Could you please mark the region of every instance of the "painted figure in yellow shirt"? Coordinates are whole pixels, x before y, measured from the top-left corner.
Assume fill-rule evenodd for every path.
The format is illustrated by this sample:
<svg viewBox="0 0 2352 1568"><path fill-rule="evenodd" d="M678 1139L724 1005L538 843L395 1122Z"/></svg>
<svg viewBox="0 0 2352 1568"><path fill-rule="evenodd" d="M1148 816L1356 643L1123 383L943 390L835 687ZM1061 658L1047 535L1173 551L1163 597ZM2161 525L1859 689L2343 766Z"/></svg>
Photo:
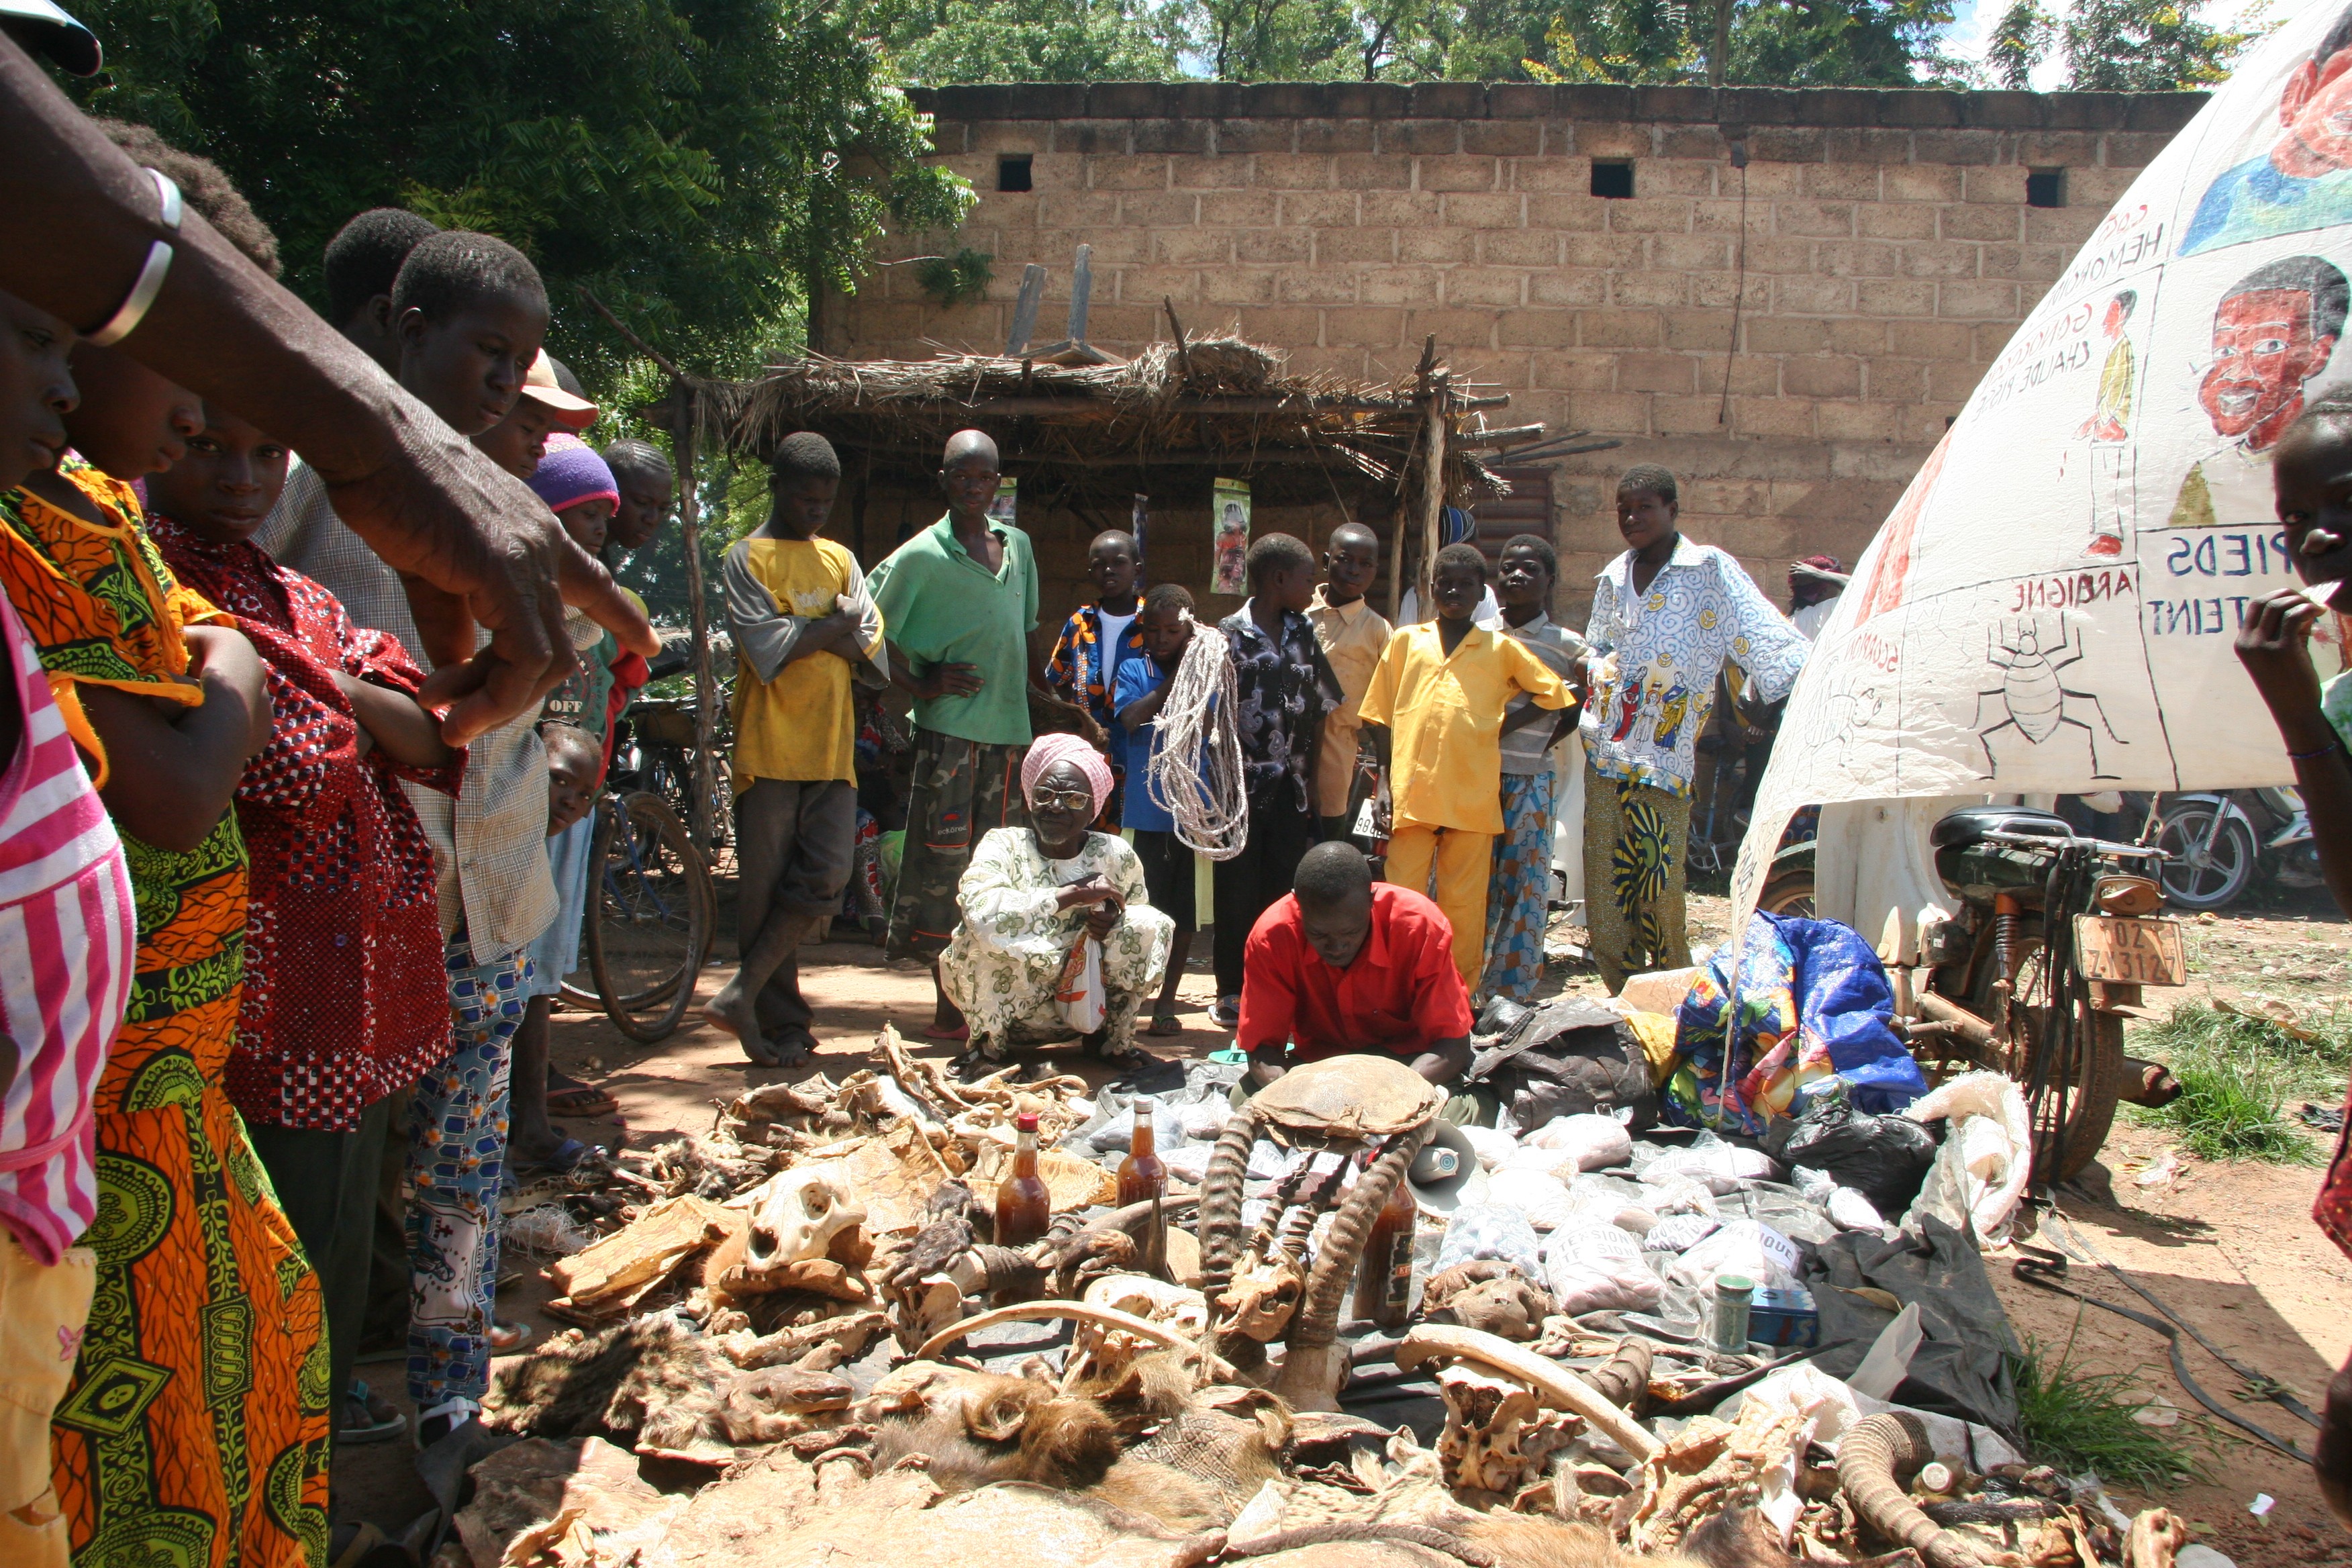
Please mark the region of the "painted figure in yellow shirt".
<svg viewBox="0 0 2352 1568"><path fill-rule="evenodd" d="M1314 795L1320 836L1326 839L1345 837L1352 827L1351 791L1359 773L1360 705L1391 634L1391 624L1369 604L1365 596L1377 574L1379 541L1371 530L1359 523L1346 523L1332 531L1323 560L1326 579L1306 611L1326 658L1340 686L1343 700L1327 715L1315 764Z"/></svg>
<svg viewBox="0 0 2352 1568"><path fill-rule="evenodd" d="M856 826L855 685L887 682L883 624L855 559L843 545L815 536L829 516L839 481L839 462L829 444L811 432L786 438L772 461L772 511L764 525L730 550L723 570L729 623L740 667L733 705L735 808L739 872L738 944L741 969L703 1009L708 1019L739 1037L751 1061L770 1066L793 1066L813 1050L812 1015L798 988L795 952L810 927L838 908L853 866Z"/></svg>
<svg viewBox="0 0 2352 1568"><path fill-rule="evenodd" d="M1389 774L1392 817L1387 864L1389 880L1432 897L1454 926L1455 962L1466 986L1475 987L1482 968L1488 884L1494 839L1503 829L1500 741L1510 699L1524 691L1534 701L1507 721L1517 727L1569 706L1572 695L1563 680L1521 642L1476 625L1474 618L1486 590L1486 563L1475 546L1456 543L1438 552L1432 579L1437 620L1403 628L1392 636L1361 703L1361 719Z"/></svg>

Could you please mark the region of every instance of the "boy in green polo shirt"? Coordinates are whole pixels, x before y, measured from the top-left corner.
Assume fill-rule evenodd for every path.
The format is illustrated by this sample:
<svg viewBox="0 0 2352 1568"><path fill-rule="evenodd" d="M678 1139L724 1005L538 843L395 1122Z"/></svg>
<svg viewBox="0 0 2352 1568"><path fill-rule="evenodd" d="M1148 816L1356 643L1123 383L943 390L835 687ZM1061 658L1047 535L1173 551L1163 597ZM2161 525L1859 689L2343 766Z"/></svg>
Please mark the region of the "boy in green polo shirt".
<svg viewBox="0 0 2352 1568"><path fill-rule="evenodd" d="M1028 702L1027 636L1037 626L1039 593L1030 541L1019 529L990 521L987 512L999 485L999 456L994 442L982 431L964 430L949 438L941 472L949 515L909 540L869 574L868 588L887 627L891 679L913 696L914 771L904 848L885 946L890 957L919 956L934 961L935 1014L929 1039L967 1038L962 1015L937 986L936 958L960 924L959 883L981 835L1027 820L1017 773L1032 735Z"/></svg>

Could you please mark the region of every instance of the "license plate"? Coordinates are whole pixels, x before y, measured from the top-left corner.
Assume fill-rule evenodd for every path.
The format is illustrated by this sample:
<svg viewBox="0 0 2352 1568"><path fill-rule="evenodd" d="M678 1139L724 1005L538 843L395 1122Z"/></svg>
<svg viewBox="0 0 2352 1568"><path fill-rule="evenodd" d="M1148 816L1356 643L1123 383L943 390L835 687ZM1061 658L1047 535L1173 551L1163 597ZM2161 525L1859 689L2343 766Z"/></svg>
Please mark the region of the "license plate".
<svg viewBox="0 0 2352 1568"><path fill-rule="evenodd" d="M2082 973L2089 979L2110 982L2176 987L2187 984L2187 968L2183 940L2179 923L2170 920L2077 915L2075 921L2077 955Z"/></svg>

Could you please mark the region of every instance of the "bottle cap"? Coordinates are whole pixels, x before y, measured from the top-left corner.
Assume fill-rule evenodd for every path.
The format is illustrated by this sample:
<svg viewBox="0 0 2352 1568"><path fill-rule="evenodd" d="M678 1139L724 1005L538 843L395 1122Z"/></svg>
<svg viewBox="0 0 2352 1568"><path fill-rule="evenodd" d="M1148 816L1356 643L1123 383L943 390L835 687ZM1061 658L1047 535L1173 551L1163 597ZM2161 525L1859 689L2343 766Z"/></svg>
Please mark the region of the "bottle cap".
<svg viewBox="0 0 2352 1568"><path fill-rule="evenodd" d="M1132 1114L1139 1120L1149 1120L1154 1115L1155 1107L1153 1100L1149 1097L1138 1097L1131 1104Z"/></svg>
<svg viewBox="0 0 2352 1568"><path fill-rule="evenodd" d="M1015 1116L1015 1128L1018 1132L1034 1134L1039 1129L1039 1114L1034 1111L1020 1111Z"/></svg>

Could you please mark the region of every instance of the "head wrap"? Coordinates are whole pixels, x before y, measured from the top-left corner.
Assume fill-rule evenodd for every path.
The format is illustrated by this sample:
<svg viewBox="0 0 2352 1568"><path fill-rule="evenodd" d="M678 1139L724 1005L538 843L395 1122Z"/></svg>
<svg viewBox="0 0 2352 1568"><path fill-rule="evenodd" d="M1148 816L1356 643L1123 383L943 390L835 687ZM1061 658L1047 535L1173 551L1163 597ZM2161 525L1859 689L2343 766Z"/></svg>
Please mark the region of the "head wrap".
<svg viewBox="0 0 2352 1568"><path fill-rule="evenodd" d="M611 468L594 450L584 443L566 443L559 447L551 438L545 455L527 483L558 513L600 497L618 505L617 486Z"/></svg>
<svg viewBox="0 0 2352 1568"><path fill-rule="evenodd" d="M1841 562L1835 556L1825 553L1818 553L1804 558L1793 564L1792 571L1803 575L1802 568L1811 568L1816 573L1828 574L1835 577L1843 577L1844 570Z"/></svg>
<svg viewBox="0 0 2352 1568"><path fill-rule="evenodd" d="M1021 782L1024 802L1034 792L1041 776L1058 763L1074 763L1085 776L1090 788L1096 814L1099 815L1113 788L1113 776L1108 762L1090 743L1076 733L1055 732L1037 736L1029 748L1022 766Z"/></svg>

